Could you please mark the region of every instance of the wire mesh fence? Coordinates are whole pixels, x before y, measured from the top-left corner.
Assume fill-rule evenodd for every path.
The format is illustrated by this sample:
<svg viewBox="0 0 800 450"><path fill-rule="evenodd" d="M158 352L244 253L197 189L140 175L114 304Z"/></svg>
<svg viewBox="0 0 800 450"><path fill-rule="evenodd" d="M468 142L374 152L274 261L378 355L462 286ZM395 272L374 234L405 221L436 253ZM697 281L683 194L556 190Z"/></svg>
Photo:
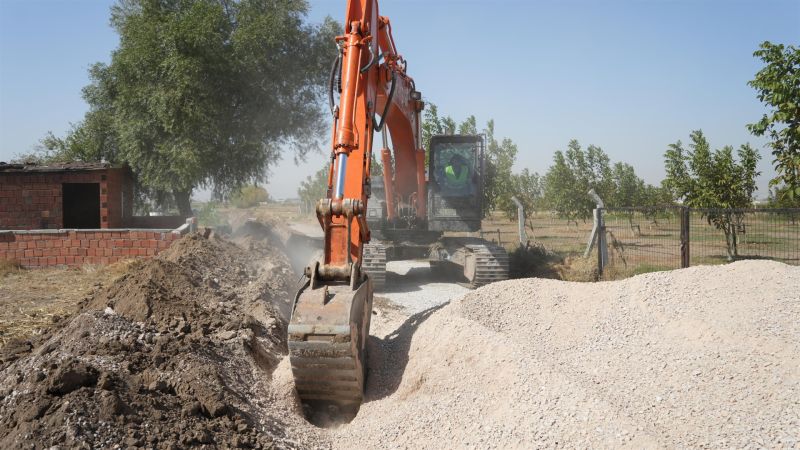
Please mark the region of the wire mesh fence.
<svg viewBox="0 0 800 450"><path fill-rule="evenodd" d="M796 265L800 264L800 209L689 209L690 265L722 263L738 259L769 259Z"/></svg>
<svg viewBox="0 0 800 450"><path fill-rule="evenodd" d="M627 270L638 272L675 269L682 266L681 238L682 228L681 207L655 207L653 208L617 208L604 210L604 217L609 259L609 264L620 270Z"/></svg>
<svg viewBox="0 0 800 450"><path fill-rule="evenodd" d="M600 269L614 271L617 277L658 270L666 270L703 264L717 264L743 259L769 259L800 266L800 209L697 209L678 206L657 207L605 208L601 213L608 257ZM565 256L583 254L592 238L593 220L567 220L554 212L534 211L527 214L526 229L529 239L543 245L549 250ZM510 242L517 238L514 230L507 228L502 234L499 227L497 237ZM597 254L593 253L594 259L600 259Z"/></svg>
<svg viewBox="0 0 800 450"><path fill-rule="evenodd" d="M540 243L553 252L566 256L583 254L587 244L587 239L592 230L593 224L592 218L580 219L575 220L563 218L554 212L537 210L538 211L527 211L524 230L528 240L532 242ZM504 215L496 214L483 221L481 236L486 239L496 242L511 250L520 244L518 228L514 222L510 220Z"/></svg>

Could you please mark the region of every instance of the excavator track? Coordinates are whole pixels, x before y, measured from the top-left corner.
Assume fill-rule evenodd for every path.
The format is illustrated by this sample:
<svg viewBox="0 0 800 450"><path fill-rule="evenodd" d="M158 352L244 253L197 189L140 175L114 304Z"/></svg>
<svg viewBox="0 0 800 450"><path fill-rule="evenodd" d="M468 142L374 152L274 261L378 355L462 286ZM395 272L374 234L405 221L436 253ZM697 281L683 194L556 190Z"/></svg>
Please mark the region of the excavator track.
<svg viewBox="0 0 800 450"><path fill-rule="evenodd" d="M386 245L376 242L367 244L364 247L362 263L362 269L371 279L375 290L379 291L384 289L386 282Z"/></svg>
<svg viewBox="0 0 800 450"><path fill-rule="evenodd" d="M470 288L476 288L491 283L508 279L509 265L509 257L506 251L503 247L493 244L473 244L465 246L473 253L475 260L475 271L473 276L470 280Z"/></svg>
<svg viewBox="0 0 800 450"><path fill-rule="evenodd" d="M371 282L365 279L355 291L349 285L307 287L299 293L288 329L288 348L296 390L302 402L306 404L324 403L342 408L358 408L364 398L366 340L369 333L372 305L372 291Z"/></svg>

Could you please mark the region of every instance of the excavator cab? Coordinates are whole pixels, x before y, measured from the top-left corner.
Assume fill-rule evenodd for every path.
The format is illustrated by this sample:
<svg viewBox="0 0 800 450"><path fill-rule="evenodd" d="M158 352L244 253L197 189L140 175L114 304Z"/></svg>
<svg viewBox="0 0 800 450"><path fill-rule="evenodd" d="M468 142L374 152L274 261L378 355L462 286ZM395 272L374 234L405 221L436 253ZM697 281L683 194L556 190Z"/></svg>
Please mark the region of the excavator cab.
<svg viewBox="0 0 800 450"><path fill-rule="evenodd" d="M482 208L484 168L484 138L479 135L438 135L431 138L429 150L428 229L432 231L453 231L474 232L480 230L483 213Z"/></svg>

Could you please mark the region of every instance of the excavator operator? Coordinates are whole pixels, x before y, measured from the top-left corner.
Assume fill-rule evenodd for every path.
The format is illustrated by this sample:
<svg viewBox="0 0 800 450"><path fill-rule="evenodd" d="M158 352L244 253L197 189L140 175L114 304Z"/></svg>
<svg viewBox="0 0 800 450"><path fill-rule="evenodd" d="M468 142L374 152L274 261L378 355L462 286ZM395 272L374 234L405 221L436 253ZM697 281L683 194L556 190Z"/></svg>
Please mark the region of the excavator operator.
<svg viewBox="0 0 800 450"><path fill-rule="evenodd" d="M462 189L466 187L469 179L469 168L467 163L461 155L453 155L445 169L445 182L447 186L453 189Z"/></svg>

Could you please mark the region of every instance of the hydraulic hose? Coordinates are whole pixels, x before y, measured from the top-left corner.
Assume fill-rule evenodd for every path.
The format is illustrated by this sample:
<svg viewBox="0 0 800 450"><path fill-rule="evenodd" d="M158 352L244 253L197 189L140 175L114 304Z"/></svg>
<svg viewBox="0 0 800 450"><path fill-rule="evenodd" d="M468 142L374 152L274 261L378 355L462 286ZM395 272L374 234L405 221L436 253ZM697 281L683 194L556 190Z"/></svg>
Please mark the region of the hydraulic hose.
<svg viewBox="0 0 800 450"><path fill-rule="evenodd" d="M335 115L334 90L336 84L337 73L339 68L341 64L341 59L342 55L341 51L337 49L337 55L335 58L331 69L329 83L329 90L328 94L329 100L329 104L332 117Z"/></svg>
<svg viewBox="0 0 800 450"><path fill-rule="evenodd" d="M382 131L387 116L389 112L395 89L396 80L396 76L394 71L392 71L392 76L390 89L389 94L387 98L383 113L382 112L380 122L377 126L373 125L375 132L376 131ZM375 123L373 116L373 124Z"/></svg>

